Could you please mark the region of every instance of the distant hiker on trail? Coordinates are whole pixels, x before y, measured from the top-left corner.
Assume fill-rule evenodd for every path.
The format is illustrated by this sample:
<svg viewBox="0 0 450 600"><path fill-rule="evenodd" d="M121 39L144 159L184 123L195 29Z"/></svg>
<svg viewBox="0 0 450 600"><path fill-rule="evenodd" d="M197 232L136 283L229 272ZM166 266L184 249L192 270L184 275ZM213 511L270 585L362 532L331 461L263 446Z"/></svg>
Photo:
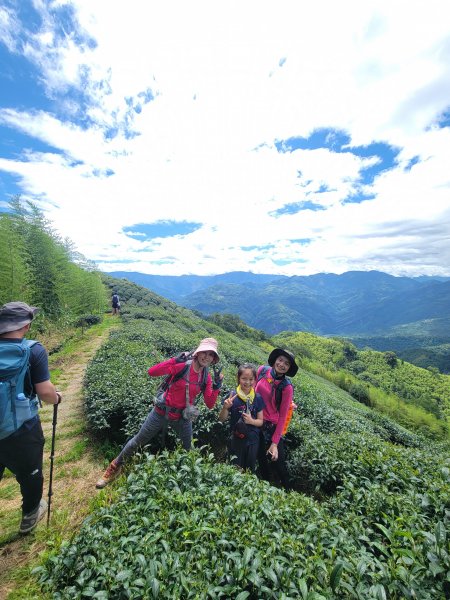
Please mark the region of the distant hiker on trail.
<svg viewBox="0 0 450 600"><path fill-rule="evenodd" d="M229 450L232 463L244 470L248 469L254 473L258 454L260 429L263 425L263 413L264 403L262 398L259 394L255 393L254 386L256 382L256 367L248 362L239 366L237 377L238 386L224 401L219 417L220 422L225 422L230 416L230 426L231 436Z"/></svg>
<svg viewBox="0 0 450 600"><path fill-rule="evenodd" d="M30 532L44 516L47 509L47 502L42 499L43 491L43 475L42 471L44 439L41 423L38 414L38 398L49 404L58 404L61 400L61 395L50 381L47 353L41 343L25 339L35 315L40 310L21 302L10 302L0 307L0 481L6 467L14 474L21 488L22 500L22 518L19 530L21 534Z"/></svg>
<svg viewBox="0 0 450 600"><path fill-rule="evenodd" d="M120 306L120 300L118 295L117 292L114 292L112 296L111 302L112 304L112 314L115 315L119 314Z"/></svg>
<svg viewBox="0 0 450 600"><path fill-rule="evenodd" d="M213 408L217 399L223 380L222 369L213 367L214 373L213 380L208 371L209 367L218 363L219 359L218 350L218 342L213 338L205 338L200 343L197 349L191 353L182 353L176 357L171 358L150 368L147 373L152 377L168 375L156 398L156 403L138 432L132 439L128 441L120 453L110 464L103 475L97 482L96 487L101 489L118 477L122 469L124 462L132 456L138 448L144 446L168 425L172 427L181 441L184 449L189 450L192 442L192 422L198 415L198 410L195 404L195 398L203 392L204 402L209 409Z"/></svg>
<svg viewBox="0 0 450 600"><path fill-rule="evenodd" d="M298 370L294 356L291 352L277 347L270 354L268 360L269 366L262 366L258 367L256 390L262 397L264 401L264 424L260 432L260 444L258 458L260 473L263 479L270 480L271 471L275 471L285 489L291 489L286 463L285 448L283 435L293 400L293 387L289 377L294 377Z"/></svg>

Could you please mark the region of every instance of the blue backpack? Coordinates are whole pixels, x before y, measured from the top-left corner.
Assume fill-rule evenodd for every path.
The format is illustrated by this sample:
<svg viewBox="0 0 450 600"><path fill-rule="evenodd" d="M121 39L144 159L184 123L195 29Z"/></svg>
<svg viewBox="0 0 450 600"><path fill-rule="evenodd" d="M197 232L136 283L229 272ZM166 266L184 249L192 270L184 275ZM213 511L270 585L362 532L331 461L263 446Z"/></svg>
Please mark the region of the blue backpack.
<svg viewBox="0 0 450 600"><path fill-rule="evenodd" d="M37 341L24 339L16 343L10 342L4 343L0 342L0 440L9 436L17 430L25 422L36 416L38 412L39 404L37 396L29 397L25 396L25 383L27 376L31 386L31 381L29 372L31 348Z"/></svg>

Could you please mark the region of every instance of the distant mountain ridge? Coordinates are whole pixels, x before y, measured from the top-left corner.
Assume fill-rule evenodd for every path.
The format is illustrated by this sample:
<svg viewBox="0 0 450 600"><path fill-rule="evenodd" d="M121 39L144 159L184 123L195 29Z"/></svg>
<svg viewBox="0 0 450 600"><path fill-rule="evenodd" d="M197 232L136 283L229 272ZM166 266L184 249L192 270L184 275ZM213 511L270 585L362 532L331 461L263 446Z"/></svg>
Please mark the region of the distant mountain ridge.
<svg viewBox="0 0 450 600"><path fill-rule="evenodd" d="M216 312L236 314L249 325L272 335L286 330L297 331L307 331L321 335L387 334L390 328L429 319L450 318L450 277L397 277L378 271L350 271L340 275L323 273L309 276L279 276L238 272L234 272L211 276L186 275L180 276L161 276L121 271L109 274L115 277L123 277L187 307L208 314Z"/></svg>
<svg viewBox="0 0 450 600"><path fill-rule="evenodd" d="M261 285L280 278L284 278L284 276L265 275L239 271L210 276L187 275L175 276L164 276L144 274L138 272L116 271L107 274L113 277L127 279L175 302L177 302L191 294L217 284L244 284L251 283L257 285Z"/></svg>

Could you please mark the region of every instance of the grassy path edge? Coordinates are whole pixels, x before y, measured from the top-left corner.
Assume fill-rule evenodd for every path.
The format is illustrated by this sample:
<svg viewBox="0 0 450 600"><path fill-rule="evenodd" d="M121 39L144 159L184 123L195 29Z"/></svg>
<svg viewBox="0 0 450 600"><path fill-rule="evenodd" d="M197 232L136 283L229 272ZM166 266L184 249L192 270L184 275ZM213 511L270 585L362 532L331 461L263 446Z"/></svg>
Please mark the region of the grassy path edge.
<svg viewBox="0 0 450 600"><path fill-rule="evenodd" d="M63 401L58 409L53 480L53 490L50 525L47 530L45 518L31 535L20 536L17 532L20 521L20 506L21 500L19 486L11 474L3 479L0 485L0 600L9 599L51 598L43 594L31 572L33 568L41 564L48 554L58 549L64 539L69 539L78 529L82 521L88 515L97 495L94 486L99 473L105 466L104 458L89 438L83 410L83 395L82 384L86 366L100 346L106 341L111 331L120 325L117 319L107 314L101 323L87 330L77 339L72 339L57 353L50 356L51 379L63 393ZM44 498L47 499L48 489L53 407L46 405L41 409L41 418L46 441L44 451Z"/></svg>

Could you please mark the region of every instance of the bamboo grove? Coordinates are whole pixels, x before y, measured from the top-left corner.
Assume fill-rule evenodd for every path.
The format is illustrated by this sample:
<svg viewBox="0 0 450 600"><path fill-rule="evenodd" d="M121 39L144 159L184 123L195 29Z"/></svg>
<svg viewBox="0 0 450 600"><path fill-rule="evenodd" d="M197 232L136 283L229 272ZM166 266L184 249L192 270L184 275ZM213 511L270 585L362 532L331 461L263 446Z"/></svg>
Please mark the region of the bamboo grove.
<svg viewBox="0 0 450 600"><path fill-rule="evenodd" d="M55 322L67 323L84 314L99 314L105 310L107 299L105 289L95 265L76 252L71 241L67 239L63 240L55 231L40 209L30 201L23 202L18 196L9 203L9 210L0 214L0 304L16 300L20 300L41 308L42 316Z"/></svg>

